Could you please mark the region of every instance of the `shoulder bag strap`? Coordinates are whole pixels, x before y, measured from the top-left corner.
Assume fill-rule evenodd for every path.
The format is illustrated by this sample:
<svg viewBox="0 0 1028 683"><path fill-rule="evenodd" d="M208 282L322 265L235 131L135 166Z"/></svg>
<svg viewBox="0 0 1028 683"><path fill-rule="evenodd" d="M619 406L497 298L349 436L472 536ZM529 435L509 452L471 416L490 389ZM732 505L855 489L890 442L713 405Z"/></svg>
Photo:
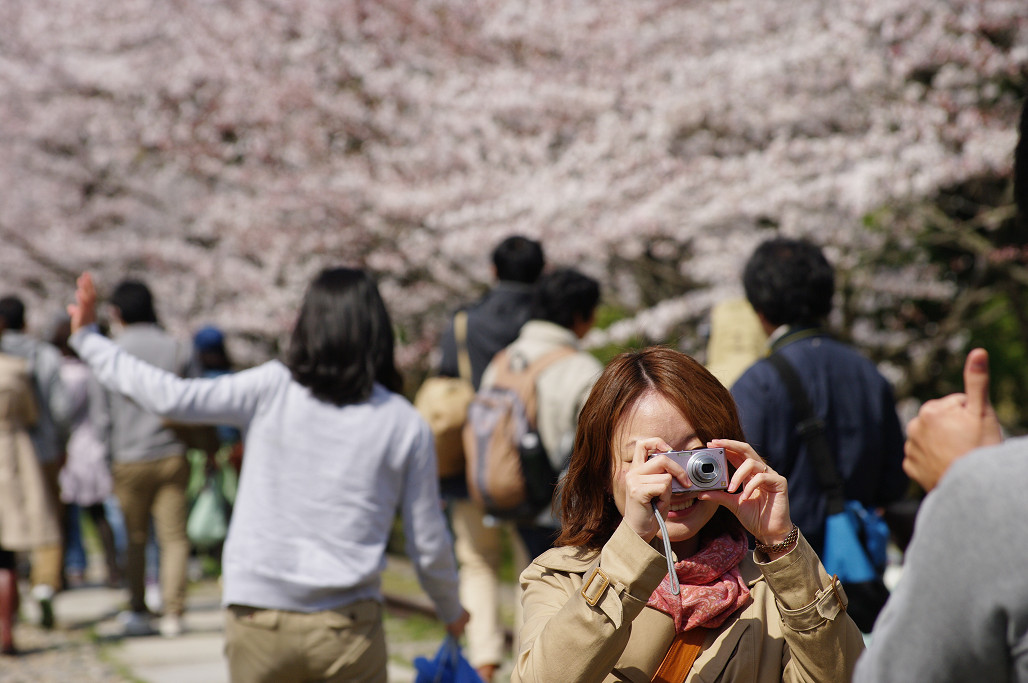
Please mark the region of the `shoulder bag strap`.
<svg viewBox="0 0 1028 683"><path fill-rule="evenodd" d="M828 499L828 514L832 515L842 511L844 507L843 482L837 468L828 443L825 424L814 412L808 396L794 367L781 353L773 353L767 359L779 374L789 393L797 418L797 432L806 444L812 457L818 480Z"/></svg>
<svg viewBox="0 0 1028 683"><path fill-rule="evenodd" d="M702 650L707 634L707 629L699 627L676 634L667 654L651 680L654 683L683 683L698 655Z"/></svg>
<svg viewBox="0 0 1028 683"><path fill-rule="evenodd" d="M461 310L456 313L454 320L454 329L457 352L458 368L459 377L469 382L472 382L472 370L470 358L467 346L468 318L467 311Z"/></svg>

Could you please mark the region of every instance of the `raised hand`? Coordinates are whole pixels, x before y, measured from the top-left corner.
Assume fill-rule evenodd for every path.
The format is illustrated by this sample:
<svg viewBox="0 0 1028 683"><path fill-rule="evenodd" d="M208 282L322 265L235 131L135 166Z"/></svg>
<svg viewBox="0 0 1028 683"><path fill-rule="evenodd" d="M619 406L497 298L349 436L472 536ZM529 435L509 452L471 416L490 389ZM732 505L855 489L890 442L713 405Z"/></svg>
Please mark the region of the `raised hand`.
<svg viewBox="0 0 1028 683"><path fill-rule="evenodd" d="M74 333L80 329L96 322L96 292L92 277L89 272L83 272L77 279L77 287L75 295L76 303L68 305L67 310L70 317L71 332Z"/></svg>
<svg viewBox="0 0 1028 683"><path fill-rule="evenodd" d="M903 466L905 472L928 492L935 487L953 461L978 447L1000 443L1003 439L1000 425L989 399L988 353L983 349L975 348L967 355L964 368L964 391L926 402L908 425Z"/></svg>

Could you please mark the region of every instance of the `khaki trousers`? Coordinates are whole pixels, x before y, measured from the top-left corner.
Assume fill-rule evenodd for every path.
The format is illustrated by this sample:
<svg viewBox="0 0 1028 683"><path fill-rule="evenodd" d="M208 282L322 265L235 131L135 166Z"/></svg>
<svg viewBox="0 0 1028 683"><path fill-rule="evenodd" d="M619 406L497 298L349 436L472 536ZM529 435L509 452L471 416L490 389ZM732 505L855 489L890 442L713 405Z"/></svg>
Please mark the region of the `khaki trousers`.
<svg viewBox="0 0 1028 683"><path fill-rule="evenodd" d="M505 638L501 617L499 568L502 560L502 541L505 534L512 542L515 577L528 566L527 554L514 526L509 523L486 525L482 508L470 500L456 500L451 502L450 519L455 541L455 553L459 567L459 585L460 601L471 617L464 633L467 640L466 657L474 668L501 664L506 654ZM517 635L522 619L519 585L514 602L515 653L517 651Z"/></svg>
<svg viewBox="0 0 1028 683"><path fill-rule="evenodd" d="M124 516L127 537L126 564L126 578L130 592L131 610L139 612L145 611L145 548L152 516L158 545L160 549L160 581L165 614L180 614L184 612L188 558L190 547L186 532L187 508L186 493L189 477L189 464L184 454L141 462L115 463L112 468L114 489Z"/></svg>
<svg viewBox="0 0 1028 683"><path fill-rule="evenodd" d="M31 568L30 581L33 586L42 585L48 586L57 591L63 587L62 579L64 555L62 540L56 543L44 545L33 548L30 556ZM43 478L47 491L47 495L52 499L50 504L57 515L62 538L64 534L64 506L60 501L58 475L62 465L55 461L41 464Z"/></svg>
<svg viewBox="0 0 1028 683"><path fill-rule="evenodd" d="M230 679L233 683L300 683L304 681L382 683L387 682L387 658L381 604L374 600L363 600L338 609L312 613L305 613L231 605L226 609L225 652L229 667Z"/></svg>

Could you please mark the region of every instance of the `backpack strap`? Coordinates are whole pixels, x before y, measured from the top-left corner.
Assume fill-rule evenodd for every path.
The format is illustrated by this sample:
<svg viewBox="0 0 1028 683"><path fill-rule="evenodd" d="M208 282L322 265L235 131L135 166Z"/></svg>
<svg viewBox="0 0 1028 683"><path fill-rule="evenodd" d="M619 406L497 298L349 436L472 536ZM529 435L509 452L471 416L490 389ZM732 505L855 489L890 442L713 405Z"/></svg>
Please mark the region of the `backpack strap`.
<svg viewBox="0 0 1028 683"><path fill-rule="evenodd" d="M494 359L496 375L493 386L508 388L516 393L524 406L530 427L534 430L537 426L536 411L536 382L541 373L559 360L576 354L577 350L570 346L562 346L546 353L532 361L520 371L512 370L511 365L512 359L508 349L501 350Z"/></svg>
<svg viewBox="0 0 1028 683"><path fill-rule="evenodd" d="M458 367L458 376L468 382L472 382L472 368L467 345L468 321L468 313L464 309L456 313L454 319L454 330L457 353Z"/></svg>
<svg viewBox="0 0 1028 683"><path fill-rule="evenodd" d="M813 410L809 398L793 365L779 352L770 355L767 359L780 376L789 394L797 419L796 431L807 446L812 458L819 483L827 495L828 515L836 514L844 510L843 482L836 465L828 442L825 423Z"/></svg>

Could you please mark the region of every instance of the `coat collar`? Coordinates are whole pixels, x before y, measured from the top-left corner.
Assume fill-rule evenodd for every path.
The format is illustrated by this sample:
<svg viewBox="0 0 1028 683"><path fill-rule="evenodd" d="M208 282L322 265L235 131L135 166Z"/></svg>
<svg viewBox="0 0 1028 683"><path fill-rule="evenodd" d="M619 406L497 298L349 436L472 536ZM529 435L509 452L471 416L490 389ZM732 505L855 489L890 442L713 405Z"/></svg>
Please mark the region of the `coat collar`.
<svg viewBox="0 0 1028 683"><path fill-rule="evenodd" d="M592 567L600 551L565 546L549 549L533 561L547 570L583 574ZM763 574L753 559L752 551L746 553L738 568L743 579L751 588L757 583L764 580Z"/></svg>

